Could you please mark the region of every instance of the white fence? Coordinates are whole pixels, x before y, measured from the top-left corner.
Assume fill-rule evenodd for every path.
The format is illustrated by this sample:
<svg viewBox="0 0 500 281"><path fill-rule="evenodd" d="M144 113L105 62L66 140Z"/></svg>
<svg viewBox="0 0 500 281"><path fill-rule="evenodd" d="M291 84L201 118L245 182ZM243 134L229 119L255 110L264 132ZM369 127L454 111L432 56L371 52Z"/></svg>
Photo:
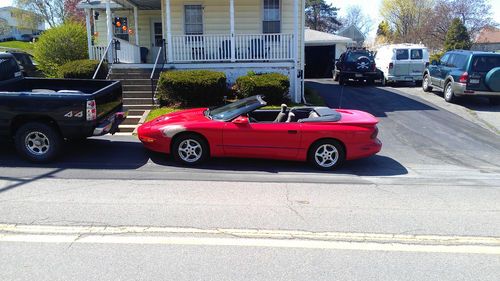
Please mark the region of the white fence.
<svg viewBox="0 0 500 281"><path fill-rule="evenodd" d="M114 38L115 42L119 42L119 49L116 51L114 45L110 50L114 55L114 59L121 63L141 63L140 56L140 47L136 45L129 43L128 41L117 38ZM100 61L106 50L106 46L92 46L91 55L91 59L98 60Z"/></svg>

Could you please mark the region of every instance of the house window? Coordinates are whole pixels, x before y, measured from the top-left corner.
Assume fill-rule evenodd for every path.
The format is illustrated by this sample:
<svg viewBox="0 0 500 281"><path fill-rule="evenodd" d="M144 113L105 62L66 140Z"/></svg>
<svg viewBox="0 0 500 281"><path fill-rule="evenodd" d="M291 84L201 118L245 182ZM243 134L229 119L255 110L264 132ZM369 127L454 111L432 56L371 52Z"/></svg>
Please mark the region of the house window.
<svg viewBox="0 0 500 281"><path fill-rule="evenodd" d="M202 5L185 5L185 34L188 35L199 35L203 34L203 15L202 11L203 11Z"/></svg>
<svg viewBox="0 0 500 281"><path fill-rule="evenodd" d="M280 0L264 0L263 19L263 33L281 33L281 23L280 4Z"/></svg>

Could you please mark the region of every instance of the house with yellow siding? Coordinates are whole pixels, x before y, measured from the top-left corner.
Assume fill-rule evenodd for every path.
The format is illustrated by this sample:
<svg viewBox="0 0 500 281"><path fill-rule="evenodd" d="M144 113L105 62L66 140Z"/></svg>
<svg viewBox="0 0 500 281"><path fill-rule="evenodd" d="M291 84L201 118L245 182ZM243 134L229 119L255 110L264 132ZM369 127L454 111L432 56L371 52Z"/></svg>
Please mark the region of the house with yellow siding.
<svg viewBox="0 0 500 281"><path fill-rule="evenodd" d="M77 6L85 10L88 35L89 59L106 60L111 64L111 70L141 68L153 72L157 70L206 69L225 71L230 84L238 77L252 71L257 73L278 72L290 76L290 95L293 101L299 102L303 94L304 10L305 0L84 0Z"/></svg>

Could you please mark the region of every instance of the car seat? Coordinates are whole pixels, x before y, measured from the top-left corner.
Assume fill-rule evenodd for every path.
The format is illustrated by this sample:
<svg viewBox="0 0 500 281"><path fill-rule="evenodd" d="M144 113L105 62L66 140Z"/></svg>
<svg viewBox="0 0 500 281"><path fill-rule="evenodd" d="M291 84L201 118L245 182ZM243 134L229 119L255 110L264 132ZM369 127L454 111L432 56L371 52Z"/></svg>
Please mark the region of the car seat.
<svg viewBox="0 0 500 281"><path fill-rule="evenodd" d="M281 106L281 110L274 121L274 123L281 123L286 122L287 119L289 114L288 112L288 108L286 104L282 104Z"/></svg>

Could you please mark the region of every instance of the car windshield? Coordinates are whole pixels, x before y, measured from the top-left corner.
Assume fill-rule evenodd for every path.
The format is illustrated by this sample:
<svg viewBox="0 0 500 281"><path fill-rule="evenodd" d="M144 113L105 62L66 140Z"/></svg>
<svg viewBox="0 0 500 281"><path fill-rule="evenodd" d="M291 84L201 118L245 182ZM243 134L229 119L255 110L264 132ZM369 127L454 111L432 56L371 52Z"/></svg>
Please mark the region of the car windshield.
<svg viewBox="0 0 500 281"><path fill-rule="evenodd" d="M348 63L349 62L355 62L361 57L369 57L367 58L372 59L372 57L370 53L366 52L350 52L347 58Z"/></svg>
<svg viewBox="0 0 500 281"><path fill-rule="evenodd" d="M266 104L259 96L255 96L243 99L242 99L224 106L213 109L207 112L210 117L215 120L224 121L228 121L248 112L254 110L263 106Z"/></svg>
<svg viewBox="0 0 500 281"><path fill-rule="evenodd" d="M500 56L475 56L472 61L472 65L471 67L472 72L481 72L485 73L490 71L492 69L498 67L500 67Z"/></svg>

